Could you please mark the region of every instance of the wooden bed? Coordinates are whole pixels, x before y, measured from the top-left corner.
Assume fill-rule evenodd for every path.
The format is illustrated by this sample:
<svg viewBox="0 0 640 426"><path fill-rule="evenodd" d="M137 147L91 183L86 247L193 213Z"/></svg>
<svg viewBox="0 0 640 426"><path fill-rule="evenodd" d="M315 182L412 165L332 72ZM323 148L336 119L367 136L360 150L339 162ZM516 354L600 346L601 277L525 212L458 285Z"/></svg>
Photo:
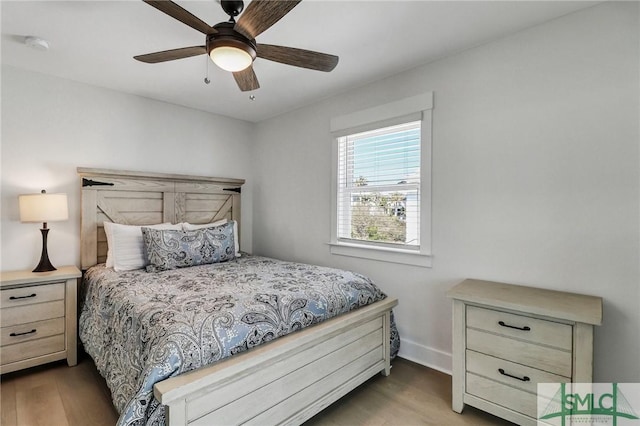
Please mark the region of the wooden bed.
<svg viewBox="0 0 640 426"><path fill-rule="evenodd" d="M379 372L387 376L390 371L390 311L397 303L396 299L388 298L378 302L294 333L217 363L158 383L154 387L154 395L167 409L168 425L259 424L300 424ZM82 183L81 261L83 270L106 260L107 246L103 221L134 225L142 225L169 222L209 223L224 218L235 220L240 224L240 189L245 180L181 175L78 168Z"/></svg>

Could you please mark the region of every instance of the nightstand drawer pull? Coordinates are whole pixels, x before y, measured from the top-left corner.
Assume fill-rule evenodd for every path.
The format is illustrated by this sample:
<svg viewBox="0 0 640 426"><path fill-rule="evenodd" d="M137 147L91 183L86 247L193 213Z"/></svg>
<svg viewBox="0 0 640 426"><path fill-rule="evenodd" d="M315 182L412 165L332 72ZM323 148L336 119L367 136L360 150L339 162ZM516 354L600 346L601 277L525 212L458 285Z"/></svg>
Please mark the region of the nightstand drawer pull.
<svg viewBox="0 0 640 426"><path fill-rule="evenodd" d="M9 297L9 300L17 300L31 298L36 297L36 294L34 293L26 296L13 296Z"/></svg>
<svg viewBox="0 0 640 426"><path fill-rule="evenodd" d="M529 331L532 329L528 326L520 327L509 325L503 322L504 321L500 321L497 323L501 326L509 328L516 329L524 331Z"/></svg>
<svg viewBox="0 0 640 426"><path fill-rule="evenodd" d="M10 336L13 337L25 335L32 334L36 332L36 329L32 329L32 330L27 332L15 333L16 332L10 333L9 337Z"/></svg>
<svg viewBox="0 0 640 426"><path fill-rule="evenodd" d="M504 369L501 368L497 371L502 375L516 379L521 381L526 382L530 381L531 379L527 376L520 377L512 375L508 373L506 373Z"/></svg>

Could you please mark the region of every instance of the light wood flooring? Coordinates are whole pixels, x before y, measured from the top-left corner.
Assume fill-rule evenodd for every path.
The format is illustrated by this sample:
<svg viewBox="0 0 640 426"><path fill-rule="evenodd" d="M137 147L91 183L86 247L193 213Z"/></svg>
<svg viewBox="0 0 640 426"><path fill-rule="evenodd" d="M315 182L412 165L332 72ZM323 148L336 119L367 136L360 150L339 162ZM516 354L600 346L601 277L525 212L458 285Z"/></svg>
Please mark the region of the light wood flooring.
<svg viewBox="0 0 640 426"><path fill-rule="evenodd" d="M414 425L510 425L512 424L468 406L461 415L451 411L451 380L450 376L400 358L394 361L390 377L376 376L307 422L308 426L345 426L366 425L370 426L395 425L409 426ZM114 425L119 417L112 405L108 388L89 357L85 355L80 357L78 366L69 368L64 361L4 375L0 378L1 403L1 426L16 426Z"/></svg>

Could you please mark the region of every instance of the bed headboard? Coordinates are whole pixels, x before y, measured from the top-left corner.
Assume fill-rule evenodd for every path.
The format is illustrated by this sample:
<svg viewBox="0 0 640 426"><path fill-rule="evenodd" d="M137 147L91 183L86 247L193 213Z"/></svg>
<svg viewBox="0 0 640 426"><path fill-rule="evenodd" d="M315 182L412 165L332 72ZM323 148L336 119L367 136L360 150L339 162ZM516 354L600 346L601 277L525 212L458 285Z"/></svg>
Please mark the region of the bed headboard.
<svg viewBox="0 0 640 426"><path fill-rule="evenodd" d="M246 182L242 179L206 177L174 174L150 173L87 168L78 167L77 172L82 182L81 213L81 262L83 270L106 260L107 244L103 225L104 221L133 225L147 225L168 222L174 223L185 222L197 224L208 223L225 218L237 221L239 233L241 232L240 209L240 188Z"/></svg>

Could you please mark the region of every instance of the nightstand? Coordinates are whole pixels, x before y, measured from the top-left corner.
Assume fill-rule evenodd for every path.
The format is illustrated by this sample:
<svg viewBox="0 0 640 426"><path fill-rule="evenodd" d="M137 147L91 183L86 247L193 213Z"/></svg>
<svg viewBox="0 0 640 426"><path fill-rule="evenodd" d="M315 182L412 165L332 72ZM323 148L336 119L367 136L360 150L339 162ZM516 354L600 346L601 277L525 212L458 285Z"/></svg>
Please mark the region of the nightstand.
<svg viewBox="0 0 640 426"><path fill-rule="evenodd" d="M593 326L602 324L602 299L597 297L501 283L468 279L452 288L447 294L453 301L453 372L452 409L461 414L465 403L521 425L537 425L537 383L591 383L593 364Z"/></svg>
<svg viewBox="0 0 640 426"><path fill-rule="evenodd" d="M77 281L82 273L74 266L65 266L50 272L11 271L0 273L0 373L6 373L66 358L68 365L73 366L77 364Z"/></svg>

